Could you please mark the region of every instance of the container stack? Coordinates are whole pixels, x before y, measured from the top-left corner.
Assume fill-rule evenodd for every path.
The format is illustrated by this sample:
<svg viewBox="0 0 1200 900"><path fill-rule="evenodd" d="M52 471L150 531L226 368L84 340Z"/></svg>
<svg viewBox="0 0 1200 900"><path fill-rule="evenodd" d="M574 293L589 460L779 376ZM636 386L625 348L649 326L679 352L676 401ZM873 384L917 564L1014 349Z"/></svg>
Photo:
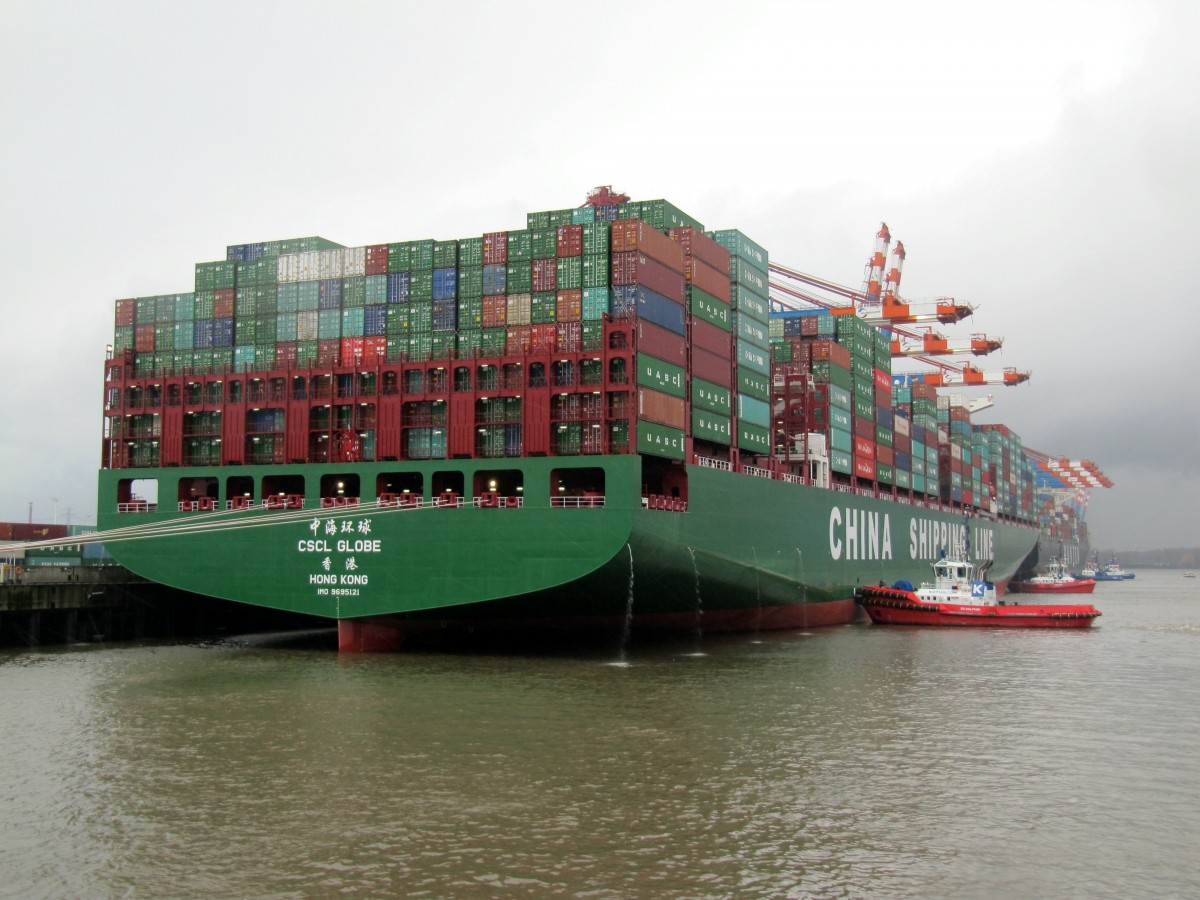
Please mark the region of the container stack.
<svg viewBox="0 0 1200 900"><path fill-rule="evenodd" d="M687 311L686 322L691 408L691 433L693 440L709 444L719 453L727 454L732 442L733 376L729 269L730 253L695 227L671 228L670 235L683 249L686 281Z"/></svg>
<svg viewBox="0 0 1200 900"><path fill-rule="evenodd" d="M735 392L736 443L739 450L768 455L774 449L771 434L769 330L769 258L766 250L738 230L722 230L709 233L711 237L730 253L729 272L733 369L733 388Z"/></svg>
<svg viewBox="0 0 1200 900"><path fill-rule="evenodd" d="M611 225L611 305L614 318L635 320L634 340L636 376L637 451L675 459L684 459L689 422L684 259L683 247L647 222L637 219L617 220Z"/></svg>

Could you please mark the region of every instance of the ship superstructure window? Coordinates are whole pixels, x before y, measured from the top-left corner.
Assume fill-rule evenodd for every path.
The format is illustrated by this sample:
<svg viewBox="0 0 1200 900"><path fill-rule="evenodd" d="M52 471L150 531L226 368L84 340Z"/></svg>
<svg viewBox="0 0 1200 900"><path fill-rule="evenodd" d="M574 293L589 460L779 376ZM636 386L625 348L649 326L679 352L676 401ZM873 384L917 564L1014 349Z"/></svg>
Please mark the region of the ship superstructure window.
<svg viewBox="0 0 1200 900"><path fill-rule="evenodd" d="M187 406L197 406L202 404L203 400L203 386L198 382L189 382L185 385L184 396L184 401Z"/></svg>
<svg viewBox="0 0 1200 900"><path fill-rule="evenodd" d="M117 486L117 496L118 512L149 512L157 510L158 498L158 479L140 479L121 479Z"/></svg>
<svg viewBox="0 0 1200 900"><path fill-rule="evenodd" d="M408 369L404 371L403 382L404 393L409 394L419 394L424 393L424 374L422 370L418 369Z"/></svg>
<svg viewBox="0 0 1200 900"><path fill-rule="evenodd" d="M230 505L247 505L254 500L254 479L246 476L234 476L226 479L226 499L230 501ZM236 498L242 498L243 503L236 503Z"/></svg>
<svg viewBox="0 0 1200 900"><path fill-rule="evenodd" d="M624 384L628 382L626 360L622 358L615 358L610 360L609 373L609 379L612 384Z"/></svg>
<svg viewBox="0 0 1200 900"><path fill-rule="evenodd" d="M405 498L423 498L424 478L421 472L391 472L379 474L376 479L376 494L379 499L391 494L401 503L407 502Z"/></svg>
<svg viewBox="0 0 1200 900"><path fill-rule="evenodd" d="M177 407L181 405L181 386L177 384L172 384L168 386L167 399L167 405L171 407Z"/></svg>
<svg viewBox="0 0 1200 900"><path fill-rule="evenodd" d="M485 390L498 390L499 384L498 370L496 366L492 365L482 365L477 368L477 389L482 391Z"/></svg>
<svg viewBox="0 0 1200 900"><path fill-rule="evenodd" d="M181 509L206 510L213 510L218 496L218 479L214 477L179 478L177 490L177 498Z"/></svg>
<svg viewBox="0 0 1200 900"><path fill-rule="evenodd" d="M384 371L382 378L381 394L390 396L399 394L399 383L396 371Z"/></svg>
<svg viewBox="0 0 1200 900"><path fill-rule="evenodd" d="M552 363L552 386L559 387L573 386L575 382L574 375L574 364L569 360L559 360Z"/></svg>
<svg viewBox="0 0 1200 900"><path fill-rule="evenodd" d="M551 506L559 507L590 508L604 505L605 489L605 478L603 468L557 468L551 471L550 488Z"/></svg>
<svg viewBox="0 0 1200 900"><path fill-rule="evenodd" d="M357 474L346 473L342 474L332 474L321 476L320 493L321 498L357 498L361 497L360 484L360 478Z"/></svg>
<svg viewBox="0 0 1200 900"><path fill-rule="evenodd" d="M454 389L456 392L471 391L471 369L465 366L455 367L454 376Z"/></svg>
<svg viewBox="0 0 1200 900"><path fill-rule="evenodd" d="M239 403L243 402L243 382L240 380L231 380L228 386L228 403Z"/></svg>
<svg viewBox="0 0 1200 900"><path fill-rule="evenodd" d="M451 470L435 472L432 477L432 491L435 498L447 493L452 493L458 497L464 497L464 472Z"/></svg>
<svg viewBox="0 0 1200 900"><path fill-rule="evenodd" d="M223 383L220 381L213 381L205 384L204 389L205 396L204 401L205 405L216 406L222 405L223 401Z"/></svg>
<svg viewBox="0 0 1200 900"><path fill-rule="evenodd" d="M306 382L304 376L297 376L292 378L292 394L291 396L293 400L303 400L307 399Z"/></svg>
<svg viewBox="0 0 1200 900"><path fill-rule="evenodd" d="M480 506L515 507L522 504L524 491L524 472L518 469L487 469L476 471L473 476L472 495Z"/></svg>
<svg viewBox="0 0 1200 900"><path fill-rule="evenodd" d="M287 474L277 474L264 477L262 481L262 494L264 498L273 497L303 496L305 492L305 479L303 475Z"/></svg>

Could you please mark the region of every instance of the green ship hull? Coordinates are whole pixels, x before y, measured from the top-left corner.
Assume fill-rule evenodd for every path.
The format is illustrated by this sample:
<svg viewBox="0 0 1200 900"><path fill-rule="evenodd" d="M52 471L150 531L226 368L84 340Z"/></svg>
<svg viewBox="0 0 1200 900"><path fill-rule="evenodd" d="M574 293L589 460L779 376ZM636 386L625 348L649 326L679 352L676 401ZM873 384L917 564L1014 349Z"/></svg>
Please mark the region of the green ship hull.
<svg viewBox="0 0 1200 900"><path fill-rule="evenodd" d="M226 509L233 497L217 496L213 511L138 507L117 511L130 483L150 476L182 485L207 477L212 470L104 470L99 477L100 529L125 529L105 541L115 560L145 578L190 592L338 620L342 649L388 649L423 629L459 626L679 629L701 631L770 629L846 623L856 616L853 594L859 585L920 579L944 547L968 540L973 559L994 561L989 575L1002 588L1038 543L1035 528L984 518L964 519L963 513L694 465L686 467L687 504L644 502L640 455L405 462L404 471L428 486L449 469L470 486L497 474L522 484L520 504L480 505L478 490L444 507L429 491L414 505L381 505L371 498L349 507L310 498L292 508ZM554 485L576 470L598 479L604 489L583 498L556 495ZM289 473L309 485L347 473L347 464L288 466ZM353 463L362 484L376 484L396 463ZM239 485L277 475L279 466L239 467Z"/></svg>

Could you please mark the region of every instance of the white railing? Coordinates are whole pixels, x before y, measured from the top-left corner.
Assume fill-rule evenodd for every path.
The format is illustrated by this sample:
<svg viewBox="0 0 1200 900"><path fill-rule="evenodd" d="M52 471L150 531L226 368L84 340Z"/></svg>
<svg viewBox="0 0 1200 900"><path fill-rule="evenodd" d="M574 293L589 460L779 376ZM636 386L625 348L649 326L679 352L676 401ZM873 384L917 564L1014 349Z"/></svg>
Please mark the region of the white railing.
<svg viewBox="0 0 1200 900"><path fill-rule="evenodd" d="M551 506L559 508L601 508L605 506L605 497L601 495L595 496L559 496L551 497Z"/></svg>
<svg viewBox="0 0 1200 900"><path fill-rule="evenodd" d="M752 466L742 466L742 472L746 474L758 477L770 479L774 477L770 470Z"/></svg>
<svg viewBox="0 0 1200 900"><path fill-rule="evenodd" d="M803 484L804 480L802 477L791 473L781 473L779 477L781 481L793 484Z"/></svg>
<svg viewBox="0 0 1200 900"><path fill-rule="evenodd" d="M118 513L149 513L158 511L158 504L144 501L132 501L117 504L117 509Z"/></svg>
<svg viewBox="0 0 1200 900"><path fill-rule="evenodd" d="M706 457L697 457L695 461L698 466L726 471L732 471L732 465L729 461L713 459Z"/></svg>
<svg viewBox="0 0 1200 900"><path fill-rule="evenodd" d="M870 488L858 487L854 489L854 493L864 497L875 498L878 496L876 492Z"/></svg>
<svg viewBox="0 0 1200 900"><path fill-rule="evenodd" d="M472 505L477 508L520 508L523 504L523 497L519 496L502 496L493 492L487 492L472 498Z"/></svg>
<svg viewBox="0 0 1200 900"><path fill-rule="evenodd" d="M833 484L833 489L839 492L847 493L851 493L853 492L849 485L838 483Z"/></svg>

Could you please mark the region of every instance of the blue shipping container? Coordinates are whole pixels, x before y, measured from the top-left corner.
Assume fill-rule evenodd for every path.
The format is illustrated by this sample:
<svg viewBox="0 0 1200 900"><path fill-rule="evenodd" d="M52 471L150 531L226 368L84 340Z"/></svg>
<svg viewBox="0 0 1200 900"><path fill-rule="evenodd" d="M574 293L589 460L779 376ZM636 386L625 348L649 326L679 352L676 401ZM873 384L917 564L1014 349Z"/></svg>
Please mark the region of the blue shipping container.
<svg viewBox="0 0 1200 900"><path fill-rule="evenodd" d="M410 302L410 273L392 273L387 276L387 286L386 303L391 304L400 304Z"/></svg>
<svg viewBox="0 0 1200 900"><path fill-rule="evenodd" d="M457 299L457 268L440 268L433 270L433 292L432 297L434 301Z"/></svg>
<svg viewBox="0 0 1200 900"><path fill-rule="evenodd" d="M364 336L380 336L386 334L387 312L387 305L373 304L364 307Z"/></svg>
<svg viewBox="0 0 1200 900"><path fill-rule="evenodd" d="M432 331L449 331L456 329L457 319L457 302L451 298L432 301Z"/></svg>
<svg viewBox="0 0 1200 900"><path fill-rule="evenodd" d="M329 279L319 282L319 309L338 309L342 306L343 286L342 279Z"/></svg>
<svg viewBox="0 0 1200 900"><path fill-rule="evenodd" d="M212 319L198 319L193 322L194 335L193 340L193 345L194 349L211 349L213 345L214 328Z"/></svg>
<svg viewBox="0 0 1200 900"><path fill-rule="evenodd" d="M642 285L622 285L611 288L611 309L614 316L618 318L636 316L680 335L686 335L686 310L684 306Z"/></svg>
<svg viewBox="0 0 1200 900"><path fill-rule="evenodd" d="M483 265L482 275L483 279L483 295L489 295L506 294L507 274L507 266L502 264Z"/></svg>
<svg viewBox="0 0 1200 900"><path fill-rule="evenodd" d="M212 319L213 325L213 330L211 344L213 348L233 347L234 325L234 321L232 317Z"/></svg>

